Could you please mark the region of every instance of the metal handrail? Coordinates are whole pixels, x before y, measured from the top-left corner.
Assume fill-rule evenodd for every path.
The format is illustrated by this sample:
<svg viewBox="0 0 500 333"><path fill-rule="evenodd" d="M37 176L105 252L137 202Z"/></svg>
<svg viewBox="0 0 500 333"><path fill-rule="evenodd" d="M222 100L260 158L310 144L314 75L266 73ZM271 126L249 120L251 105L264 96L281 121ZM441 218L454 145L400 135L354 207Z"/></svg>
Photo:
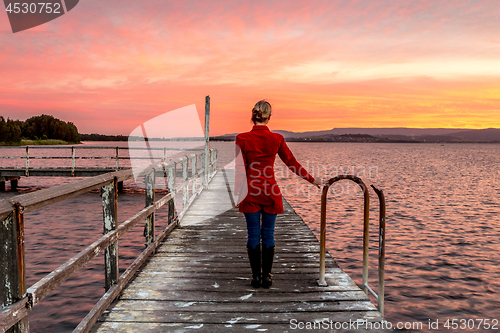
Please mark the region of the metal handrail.
<svg viewBox="0 0 500 333"><path fill-rule="evenodd" d="M368 285L369 233L369 194L367 186L359 177L351 175L338 175L327 182L323 188L321 199L321 215L320 238L320 274L318 282L319 286L328 286L325 277L326 238L326 204L328 191L331 185L336 182L345 179L350 180L358 184L362 189L364 196L364 218L363 241L363 275L362 286L365 293L369 292L378 300L378 308L383 316L384 310L384 294L385 290L384 285L385 261L385 216L386 212L385 205L385 198L382 190L379 190L372 185L371 186L375 191L379 198L380 205L379 234L379 251L378 255L379 259L378 274L379 285L378 290L378 294Z"/></svg>

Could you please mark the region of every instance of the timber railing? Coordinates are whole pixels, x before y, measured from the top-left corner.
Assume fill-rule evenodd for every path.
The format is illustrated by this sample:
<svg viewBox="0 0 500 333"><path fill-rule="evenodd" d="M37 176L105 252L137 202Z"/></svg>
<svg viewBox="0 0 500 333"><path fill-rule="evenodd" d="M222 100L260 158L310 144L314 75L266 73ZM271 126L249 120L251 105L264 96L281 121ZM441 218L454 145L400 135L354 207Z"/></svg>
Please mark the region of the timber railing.
<svg viewBox="0 0 500 333"><path fill-rule="evenodd" d="M118 190L117 183L134 177L132 169L116 171L63 185L5 199L0 201L0 281L2 308L0 327L0 332L5 332L11 328L18 332L29 332L28 314L41 300L101 252L104 251L105 263L105 293L94 307L73 332L88 332L148 257L154 252L161 241L177 226L191 204L214 175L217 167L217 150L211 148L206 155L205 151L194 153L179 158L173 161L154 164L142 171L139 177L144 177L146 198L146 207L132 217L118 225L117 216L117 202ZM103 221L105 234L82 251L30 287L26 289L26 272L24 256L24 214L40 208L100 188L103 208ZM144 234L146 239L146 248L120 277L118 269L118 239L125 233L146 219ZM168 226L155 238L155 211L168 203ZM155 196L155 183L158 176L165 177L168 185L168 194L156 201ZM182 210L176 217L174 203L177 192L182 192ZM181 166L182 183L176 185L177 164ZM191 170L188 178L189 164Z"/></svg>
<svg viewBox="0 0 500 333"><path fill-rule="evenodd" d="M321 199L321 215L320 238L320 275L318 283L321 286L327 286L325 278L326 233L326 206L328 190L333 183L345 179L350 180L358 184L362 189L364 197L364 213L363 236L363 275L362 286L367 295L369 291L377 300L378 304L378 310L384 315L385 277L385 245L386 223L386 212L385 199L383 191L378 189L372 185L371 186L378 196L380 205L379 218L379 240L378 263L378 294L368 285L369 233L369 192L367 186L359 177L351 175L339 175L329 180L323 188Z"/></svg>
<svg viewBox="0 0 500 333"><path fill-rule="evenodd" d="M87 170L102 169L108 172L115 170L116 171L130 168L129 162L126 166L120 164L120 160L149 160L153 159L167 161L169 151L200 151L204 148L200 148L146 147L116 147L94 146L25 146L21 147L13 146L5 146L0 149L18 150L18 156L0 156L0 159L11 160L24 160L23 166L1 167L0 170L3 169L22 171L24 176L30 176L30 171L51 170L71 170L71 176L75 176L75 170ZM29 165L36 160L52 161L63 160L71 160L71 166L63 167L52 167L48 166L34 167ZM114 161L114 166L99 167L77 166L77 161L83 161L85 160L107 160ZM79 156L78 151L88 151L91 150L108 151L107 156L95 156L95 153L91 156ZM66 151L60 156L49 156L45 151L58 150ZM148 155L142 156L130 156L130 151L147 151ZM148 154L160 153L162 156L152 156ZM38 156L33 154L34 151L39 152ZM129 155L123 153L127 151Z"/></svg>

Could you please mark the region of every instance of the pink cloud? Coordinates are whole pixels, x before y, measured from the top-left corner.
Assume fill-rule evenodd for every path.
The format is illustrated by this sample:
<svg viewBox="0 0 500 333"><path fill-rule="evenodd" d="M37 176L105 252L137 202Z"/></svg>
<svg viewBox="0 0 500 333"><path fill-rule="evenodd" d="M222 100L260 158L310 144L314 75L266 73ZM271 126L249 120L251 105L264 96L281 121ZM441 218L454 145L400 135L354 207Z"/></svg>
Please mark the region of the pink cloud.
<svg viewBox="0 0 500 333"><path fill-rule="evenodd" d="M420 113L426 120L448 105L460 112L476 109L491 116L489 124L497 123L498 99L479 102L476 97L464 93L473 90L480 96L482 89L498 89L498 75L489 76L479 72L471 79L474 68L458 68L446 78L438 77L431 65L465 61L476 63L500 60L500 51L498 38L500 9L495 1L472 2L398 1L347 2L341 1L233 1L221 2L175 1L168 2L156 1L138 2L112 0L104 2L82 2L67 15L32 30L16 34L0 33L0 113L15 119L47 112L76 123L83 132L126 134L140 123L169 110L195 103L201 113L204 95L210 94L213 98L214 134L224 134L231 128L243 131L248 125L248 110L258 99L267 98L275 102L282 115L275 120L276 126L290 126L298 130L360 125L409 124ZM405 64L414 68L418 63L423 73L406 72L404 65L393 78L376 69ZM6 15L0 15L0 30L9 30ZM313 75L316 64L332 67ZM418 105L423 100L429 105ZM456 92L451 97L447 91Z"/></svg>

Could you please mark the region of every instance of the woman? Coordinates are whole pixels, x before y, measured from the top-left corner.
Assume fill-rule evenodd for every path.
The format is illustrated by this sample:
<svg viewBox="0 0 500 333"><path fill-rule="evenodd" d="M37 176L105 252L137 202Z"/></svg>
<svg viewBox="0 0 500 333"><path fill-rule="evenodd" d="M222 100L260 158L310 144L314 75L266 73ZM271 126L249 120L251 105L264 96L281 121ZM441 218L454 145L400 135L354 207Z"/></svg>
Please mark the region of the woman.
<svg viewBox="0 0 500 333"><path fill-rule="evenodd" d="M271 105L267 101L263 100L256 103L252 111L252 120L254 125L251 131L237 135L236 139L237 161L236 166L235 193L243 192L242 188L246 187L246 194L240 197L241 201L238 206L240 212L244 213L246 219L248 235L247 248L252 274L252 286L257 288L261 285L265 288L269 288L272 284L272 276L271 272L274 258L275 245L274 238L274 228L277 214L283 213L282 195L274 177L274 162L277 153L286 165L294 172L309 182L318 186L322 184L321 180L316 180L298 163L286 144L282 135L270 132L267 126L271 117L272 111ZM262 277L261 274L261 238L262 240ZM242 158L238 158L240 153Z"/></svg>

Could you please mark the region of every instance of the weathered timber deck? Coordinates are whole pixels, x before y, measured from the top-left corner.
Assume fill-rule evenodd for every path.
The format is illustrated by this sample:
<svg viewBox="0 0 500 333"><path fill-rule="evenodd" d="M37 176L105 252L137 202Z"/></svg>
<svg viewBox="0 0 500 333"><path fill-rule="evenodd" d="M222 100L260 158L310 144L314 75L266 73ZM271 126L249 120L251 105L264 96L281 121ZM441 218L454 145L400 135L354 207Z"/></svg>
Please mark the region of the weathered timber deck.
<svg viewBox="0 0 500 333"><path fill-rule="evenodd" d="M285 213L278 216L276 223L276 252L273 285L270 289L255 289L250 286L250 269L246 252L246 226L243 214L231 208L224 176L220 169L207 190L203 192L184 217L179 228L173 231L158 249L157 253L138 271L135 278L124 290L120 298L113 303L95 326L91 332L242 332L289 332L304 331L291 326L291 320L304 323L318 321L346 322L359 320L380 321L384 319L363 291L337 265L334 259L327 254L326 262L328 287L319 287L317 283L319 267L319 243L312 232L285 200ZM354 332L382 332L382 330L370 330L358 329ZM350 332L345 329L327 331Z"/></svg>

